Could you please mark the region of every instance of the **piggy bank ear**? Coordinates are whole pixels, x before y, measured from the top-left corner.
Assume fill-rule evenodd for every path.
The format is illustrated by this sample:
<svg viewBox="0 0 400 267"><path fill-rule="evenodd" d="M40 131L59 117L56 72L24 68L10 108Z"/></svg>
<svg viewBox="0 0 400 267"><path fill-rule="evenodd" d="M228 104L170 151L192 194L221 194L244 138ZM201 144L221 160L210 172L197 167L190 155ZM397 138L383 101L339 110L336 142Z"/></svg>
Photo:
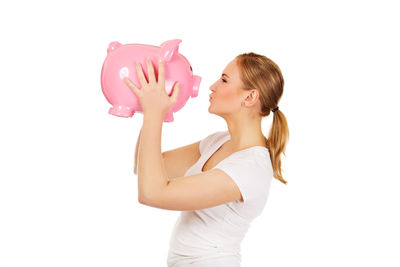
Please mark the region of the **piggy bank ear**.
<svg viewBox="0 0 400 267"><path fill-rule="evenodd" d="M161 47L163 60L167 62L171 60L174 55L178 53L179 45L180 44L182 40L178 39L173 39L175 40L171 40L163 42L160 46Z"/></svg>
<svg viewBox="0 0 400 267"><path fill-rule="evenodd" d="M122 46L122 44L116 41L112 42L111 42L108 47L107 49L107 53L109 53L115 51L117 49Z"/></svg>

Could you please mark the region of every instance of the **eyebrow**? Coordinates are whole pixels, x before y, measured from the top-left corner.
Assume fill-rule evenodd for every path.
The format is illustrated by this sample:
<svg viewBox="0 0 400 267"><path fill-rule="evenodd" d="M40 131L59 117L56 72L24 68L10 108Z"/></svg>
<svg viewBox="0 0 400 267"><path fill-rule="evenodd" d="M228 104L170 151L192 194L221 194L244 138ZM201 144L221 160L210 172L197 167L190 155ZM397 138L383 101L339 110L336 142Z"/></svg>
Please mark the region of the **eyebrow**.
<svg viewBox="0 0 400 267"><path fill-rule="evenodd" d="M229 79L230 77L226 74L224 73L220 76L224 76L224 75L228 77Z"/></svg>

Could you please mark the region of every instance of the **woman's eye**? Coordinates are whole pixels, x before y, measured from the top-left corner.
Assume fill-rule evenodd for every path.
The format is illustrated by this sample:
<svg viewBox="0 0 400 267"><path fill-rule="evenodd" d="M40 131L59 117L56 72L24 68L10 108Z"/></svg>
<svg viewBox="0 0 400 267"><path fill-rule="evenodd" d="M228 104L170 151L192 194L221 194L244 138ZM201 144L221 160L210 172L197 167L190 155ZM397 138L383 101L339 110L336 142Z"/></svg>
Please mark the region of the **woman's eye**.
<svg viewBox="0 0 400 267"><path fill-rule="evenodd" d="M226 80L224 79L221 80L226 83Z"/></svg>

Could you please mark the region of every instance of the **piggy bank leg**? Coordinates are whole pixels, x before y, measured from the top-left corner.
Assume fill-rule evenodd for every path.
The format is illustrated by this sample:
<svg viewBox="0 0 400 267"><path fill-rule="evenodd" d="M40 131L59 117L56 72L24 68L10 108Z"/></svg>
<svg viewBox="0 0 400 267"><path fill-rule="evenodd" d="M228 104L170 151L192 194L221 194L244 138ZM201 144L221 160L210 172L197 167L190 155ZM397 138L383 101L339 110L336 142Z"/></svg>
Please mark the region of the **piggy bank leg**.
<svg viewBox="0 0 400 267"><path fill-rule="evenodd" d="M110 108L108 113L112 115L123 117L132 117L135 112L133 108L128 106L116 104L112 107Z"/></svg>
<svg viewBox="0 0 400 267"><path fill-rule="evenodd" d="M164 118L165 123L166 122L170 122L174 121L173 114L172 110L171 110L167 112Z"/></svg>

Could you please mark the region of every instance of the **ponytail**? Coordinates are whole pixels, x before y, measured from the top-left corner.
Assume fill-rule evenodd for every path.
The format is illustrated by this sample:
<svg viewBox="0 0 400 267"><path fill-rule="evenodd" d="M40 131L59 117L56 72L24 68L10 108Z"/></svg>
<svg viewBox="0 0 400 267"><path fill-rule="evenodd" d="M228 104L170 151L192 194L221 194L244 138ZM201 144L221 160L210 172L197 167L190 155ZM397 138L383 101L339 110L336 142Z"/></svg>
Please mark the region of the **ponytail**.
<svg viewBox="0 0 400 267"><path fill-rule="evenodd" d="M283 179L281 167L281 154L285 155L286 144L289 137L289 133L287 121L284 115L281 111L278 110L274 112L272 125L270 129L267 141L267 146L269 150L274 175L273 176L283 183L287 185L287 181Z"/></svg>

